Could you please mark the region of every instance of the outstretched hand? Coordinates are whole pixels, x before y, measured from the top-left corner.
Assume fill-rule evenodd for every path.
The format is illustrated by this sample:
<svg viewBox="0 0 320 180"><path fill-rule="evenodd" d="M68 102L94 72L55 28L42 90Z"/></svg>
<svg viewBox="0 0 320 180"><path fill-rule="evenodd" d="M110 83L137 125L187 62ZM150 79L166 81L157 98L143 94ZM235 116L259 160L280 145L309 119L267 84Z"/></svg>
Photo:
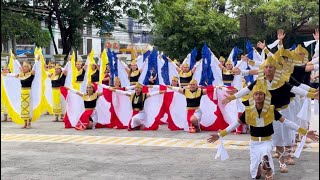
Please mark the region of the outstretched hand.
<svg viewBox="0 0 320 180"><path fill-rule="evenodd" d="M241 70L238 68L233 68L232 71L235 75L240 75L241 74Z"/></svg>
<svg viewBox="0 0 320 180"><path fill-rule="evenodd" d="M231 89L227 89L227 91L226 91L229 95L233 95L237 93L239 91L235 88ZM228 95L227 97L229 97Z"/></svg>
<svg viewBox="0 0 320 180"><path fill-rule="evenodd" d="M212 134L210 138L207 139L207 142L212 143L216 142L219 138L219 137L218 133L213 133L215 134Z"/></svg>
<svg viewBox="0 0 320 180"><path fill-rule="evenodd" d="M262 43L260 40L257 44L257 47L261 49L262 50L266 47L265 43L265 39Z"/></svg>
<svg viewBox="0 0 320 180"><path fill-rule="evenodd" d="M319 140L319 135L314 133L317 132L313 130L309 130L307 133L307 137L311 139L316 142Z"/></svg>
<svg viewBox="0 0 320 180"><path fill-rule="evenodd" d="M231 101L230 96L226 96L225 94L225 99L222 100L222 104L225 105L229 103Z"/></svg>
<svg viewBox="0 0 320 180"><path fill-rule="evenodd" d="M279 29L277 32L277 36L278 40L283 40L285 36L285 34L283 29Z"/></svg>

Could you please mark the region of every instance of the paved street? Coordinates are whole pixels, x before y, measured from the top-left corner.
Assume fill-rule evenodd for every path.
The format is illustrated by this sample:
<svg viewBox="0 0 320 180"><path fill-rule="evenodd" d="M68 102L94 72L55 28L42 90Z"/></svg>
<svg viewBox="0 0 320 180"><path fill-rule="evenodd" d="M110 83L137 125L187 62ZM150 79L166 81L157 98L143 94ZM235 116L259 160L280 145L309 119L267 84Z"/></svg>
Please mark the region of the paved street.
<svg viewBox="0 0 320 180"><path fill-rule="evenodd" d="M182 131L174 132L169 131L164 125L157 131L130 132L126 130L106 129L89 130L81 132L73 129L64 129L64 124L59 122L52 122L52 116L43 116L40 120L33 124L33 128L29 130L23 129L19 126L9 122L1 123L1 179L60 179L159 179L250 179L249 172L249 166L248 135L228 135L225 142L225 146L228 151L230 158L224 162L214 158L218 143L209 144L204 141L211 132L202 132L198 134L190 134ZM274 159L276 170L275 179L297 180L302 179L319 179L319 143L311 143L302 153L300 158L296 160L296 165L289 167L289 174L281 174L278 169L279 163ZM318 129L318 119L314 116L311 125L311 129Z"/></svg>

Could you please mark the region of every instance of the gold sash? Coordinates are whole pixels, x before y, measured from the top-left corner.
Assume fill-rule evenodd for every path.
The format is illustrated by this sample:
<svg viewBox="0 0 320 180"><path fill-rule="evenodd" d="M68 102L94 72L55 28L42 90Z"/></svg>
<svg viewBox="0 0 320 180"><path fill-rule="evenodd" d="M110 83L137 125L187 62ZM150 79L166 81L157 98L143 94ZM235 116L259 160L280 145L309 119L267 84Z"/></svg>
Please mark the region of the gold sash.
<svg viewBox="0 0 320 180"><path fill-rule="evenodd" d="M62 112L61 97L60 88L52 88L53 102L53 114L56 115L60 115Z"/></svg>
<svg viewBox="0 0 320 180"><path fill-rule="evenodd" d="M24 120L29 120L30 118L30 93L31 89L29 88L22 88L21 91L21 119Z"/></svg>
<svg viewBox="0 0 320 180"><path fill-rule="evenodd" d="M186 73L185 74L182 70L181 72L180 70L179 77L185 78L193 76L192 75L192 71L191 70L189 71Z"/></svg>
<svg viewBox="0 0 320 180"><path fill-rule="evenodd" d="M245 110L245 119L247 124L256 127L264 127L270 124L274 121L274 107L275 106L271 105L270 106L266 112L264 112L262 111L260 115L260 119L256 107L252 108L253 107L246 107Z"/></svg>
<svg viewBox="0 0 320 180"><path fill-rule="evenodd" d="M195 92L191 92L189 89L185 89L185 97L188 99L193 99L197 98L201 96L201 89L197 89Z"/></svg>

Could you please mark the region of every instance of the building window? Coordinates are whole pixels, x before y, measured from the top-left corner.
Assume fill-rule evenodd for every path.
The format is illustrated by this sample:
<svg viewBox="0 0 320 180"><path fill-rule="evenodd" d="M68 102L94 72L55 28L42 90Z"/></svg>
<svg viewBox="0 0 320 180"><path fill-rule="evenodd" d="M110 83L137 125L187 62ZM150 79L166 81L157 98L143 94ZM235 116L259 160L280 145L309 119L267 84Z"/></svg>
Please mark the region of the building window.
<svg viewBox="0 0 320 180"><path fill-rule="evenodd" d="M91 36L92 34L92 26L91 25L87 25L86 29L87 31L87 35Z"/></svg>
<svg viewBox="0 0 320 180"><path fill-rule="evenodd" d="M83 40L81 37L80 46L78 50L78 54L80 55L83 55Z"/></svg>
<svg viewBox="0 0 320 180"><path fill-rule="evenodd" d="M63 49L62 43L62 39L58 39L58 47L59 49Z"/></svg>
<svg viewBox="0 0 320 180"><path fill-rule="evenodd" d="M46 48L45 49L45 53L46 55L50 55L51 54L50 51L50 46Z"/></svg>
<svg viewBox="0 0 320 180"><path fill-rule="evenodd" d="M80 31L80 35L83 36L83 29L78 30Z"/></svg>
<svg viewBox="0 0 320 180"><path fill-rule="evenodd" d="M87 53L88 55L91 51L92 47L92 39L87 39Z"/></svg>

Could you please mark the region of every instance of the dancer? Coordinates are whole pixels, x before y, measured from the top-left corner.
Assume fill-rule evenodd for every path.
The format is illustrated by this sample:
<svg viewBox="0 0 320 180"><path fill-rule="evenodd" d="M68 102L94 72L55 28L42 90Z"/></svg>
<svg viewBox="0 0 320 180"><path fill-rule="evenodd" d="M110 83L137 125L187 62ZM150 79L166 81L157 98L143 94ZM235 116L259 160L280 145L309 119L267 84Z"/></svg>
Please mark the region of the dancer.
<svg viewBox="0 0 320 180"><path fill-rule="evenodd" d="M138 66L136 60L132 60L130 64L130 68L129 69L125 63L121 61L122 62L124 67L126 68L126 73L127 71L128 75L130 81L130 85L135 85L138 81L142 71L142 69L138 69Z"/></svg>
<svg viewBox="0 0 320 180"><path fill-rule="evenodd" d="M5 104L4 98L1 98L1 114L5 115L4 116L4 119L1 121L4 122L12 121L11 118L8 118L8 113L6 109ZM2 68L1 75L1 79L2 81L2 76L6 76L9 72L10 73L9 67L5 64ZM0 97L4 97L5 95L4 96L4 91L2 90L4 90L2 86L3 86L3 83L1 83L1 92L2 96Z"/></svg>
<svg viewBox="0 0 320 180"><path fill-rule="evenodd" d="M19 121L16 123L20 123L20 119L24 121L24 125L22 128L30 129L31 127L31 121L32 119L30 115L30 110L32 111L30 104L31 104L30 93L31 95L31 88L35 75L35 71L31 70L31 66L28 62L24 61L22 67L22 72L19 74L6 74L9 76L17 78L20 80L21 86L21 111L20 118L19 118L15 121Z"/></svg>
<svg viewBox="0 0 320 180"><path fill-rule="evenodd" d="M129 123L128 128L130 130L141 130L145 129L146 125L146 113L144 110L144 106L146 99L156 95L162 94L166 91L161 91L149 93L143 93L141 84L137 83L136 82L135 88L135 92L131 93L130 92L118 90L113 90L116 92L130 97L130 99L132 106L133 112L133 116Z"/></svg>
<svg viewBox="0 0 320 180"><path fill-rule="evenodd" d="M76 64L77 73L76 77L75 88L74 86L75 90L80 91L81 85L84 79L85 73L85 69L83 67L83 63L79 61L77 61Z"/></svg>
<svg viewBox="0 0 320 180"><path fill-rule="evenodd" d="M187 107L188 112L187 119L189 127L189 132L192 133L200 132L201 131L200 126L200 122L202 113L200 108L200 101L202 96L207 94L207 90L203 90L200 88L198 88L198 84L196 80L192 79L189 83L189 87L188 89L184 89L177 87L173 87L171 86L170 88L182 94L186 97Z"/></svg>
<svg viewBox="0 0 320 180"><path fill-rule="evenodd" d="M106 68L104 72L105 75L103 81L102 79L102 84L109 86L110 84L110 67L108 63L106 66Z"/></svg>
<svg viewBox="0 0 320 180"><path fill-rule="evenodd" d="M50 79L51 77L52 90L53 108L53 115L55 115L55 119L54 122L58 122L59 120L59 114L62 121L64 116L64 115L62 112L62 105L60 89L61 86L64 86L65 81L66 77L66 71L62 71L62 67L58 64L56 64L54 74L49 74Z"/></svg>
<svg viewBox="0 0 320 180"><path fill-rule="evenodd" d="M79 121L78 122L75 127L75 129L80 130L92 129L93 127L93 121L91 117L94 113L96 106L97 98L103 95L103 93L99 92L95 92L94 87L95 86L91 83L88 83L85 94L79 92L73 89L71 89L67 87L64 88L68 89L71 92L76 94L83 98L83 99L85 110L80 117Z"/></svg>
<svg viewBox="0 0 320 180"><path fill-rule="evenodd" d="M296 124L288 120L279 113L271 103L271 95L266 86L265 82L257 82L254 86L250 94L250 100L249 98L250 105L243 113L238 120L238 121L230 125L224 130L219 133L214 133L208 140L209 143L213 143L219 139L225 136L241 124L245 124L250 125L251 142L250 143L250 173L252 178L260 179L262 170L266 172L265 180L272 180L274 173L274 167L272 158L271 154L273 146L272 141L272 136L274 132L273 125L273 121L279 121L285 126L300 133L300 134L305 135L315 141L318 141L319 137L314 131L308 131L300 127Z"/></svg>
<svg viewBox="0 0 320 180"><path fill-rule="evenodd" d="M262 66L264 73L260 73L259 77L257 78L266 82L268 90L272 95L271 104L275 106L275 108L281 112L284 117L289 119L295 119L294 114L290 113L290 109L287 107L290 102L291 93L293 93L301 96L319 99L319 93L314 93L308 92L298 87L292 85L284 81L285 77L282 77L282 72L279 66L277 61L270 56L266 60ZM273 125L276 130L273 139L273 144L277 147L277 151L281 156L285 156L288 164L294 164L292 157L287 155L290 151L295 139L292 136L291 130L284 126L278 122L275 122ZM256 82L256 81L241 90L235 94L230 96L223 100L223 104L226 104L231 101L235 99L243 97L245 95L249 94ZM285 160L281 158L280 161L280 171L283 173L289 172L286 166ZM287 148L285 152L284 146Z"/></svg>
<svg viewBox="0 0 320 180"><path fill-rule="evenodd" d="M179 74L180 85L181 87L185 87L189 85L190 82L193 78L193 74L195 73L196 69L199 64L198 62L190 71L189 65L186 63L184 64L182 64L180 68L178 67L176 67L176 69Z"/></svg>

